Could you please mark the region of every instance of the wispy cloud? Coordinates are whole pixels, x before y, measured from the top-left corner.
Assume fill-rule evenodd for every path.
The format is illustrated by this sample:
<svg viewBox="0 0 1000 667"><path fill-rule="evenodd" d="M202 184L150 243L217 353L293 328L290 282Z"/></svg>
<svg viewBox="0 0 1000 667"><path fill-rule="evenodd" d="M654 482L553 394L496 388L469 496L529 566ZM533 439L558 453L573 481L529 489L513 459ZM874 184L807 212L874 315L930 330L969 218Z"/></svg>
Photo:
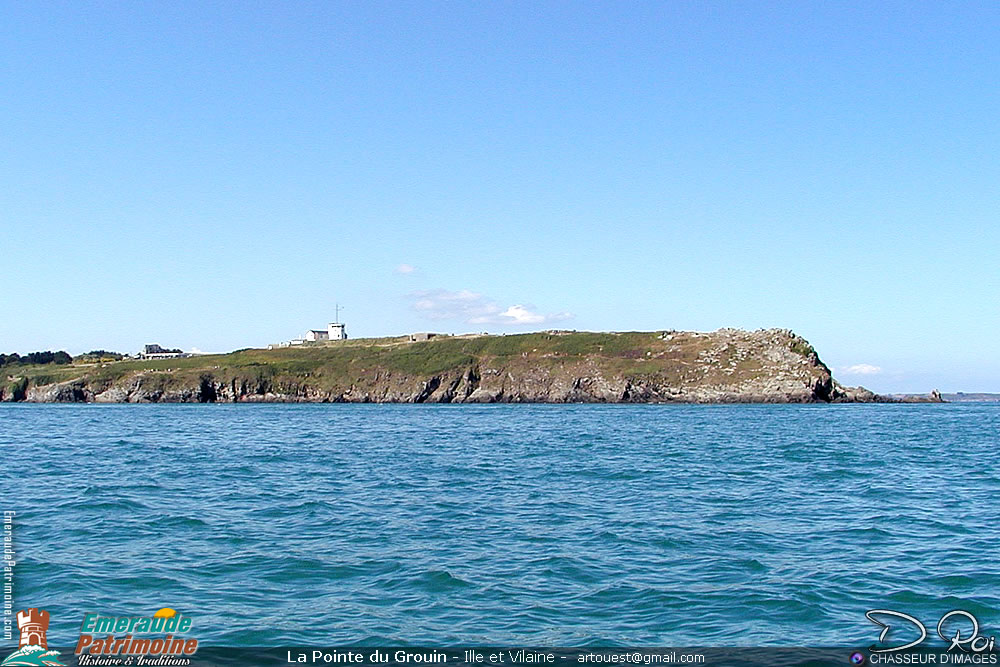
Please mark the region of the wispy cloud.
<svg viewBox="0 0 1000 667"><path fill-rule="evenodd" d="M840 373L847 375L876 375L882 373L882 368L878 366L867 364L857 364L850 366L840 368Z"/></svg>
<svg viewBox="0 0 1000 667"><path fill-rule="evenodd" d="M405 263L400 263L395 269L395 273L403 275L408 275L413 273L417 270L415 266Z"/></svg>
<svg viewBox="0 0 1000 667"><path fill-rule="evenodd" d="M539 312L532 305L518 304L504 307L494 300L482 294L468 290L453 291L442 289L414 291L408 295L412 302L412 307L423 316L432 320L460 320L468 324L523 325L536 325L552 323L571 319L573 315L565 311L556 313L546 314Z"/></svg>

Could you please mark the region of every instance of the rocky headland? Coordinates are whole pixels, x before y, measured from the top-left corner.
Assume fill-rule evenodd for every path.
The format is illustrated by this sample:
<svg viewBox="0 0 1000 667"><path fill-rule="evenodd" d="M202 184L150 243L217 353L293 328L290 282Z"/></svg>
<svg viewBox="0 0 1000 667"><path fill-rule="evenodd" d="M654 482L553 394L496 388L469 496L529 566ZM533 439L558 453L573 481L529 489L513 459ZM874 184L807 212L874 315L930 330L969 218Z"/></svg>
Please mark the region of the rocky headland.
<svg viewBox="0 0 1000 667"><path fill-rule="evenodd" d="M328 342L269 350L251 349L225 354L161 360L128 360L104 363L76 363L63 366L25 366L8 371L0 383L0 401L125 403L180 402L573 403L782 403L895 402L864 389L840 386L808 341L783 328L752 331L722 329L711 333L672 331L605 333L556 331L504 336L438 336L415 343L406 337Z"/></svg>

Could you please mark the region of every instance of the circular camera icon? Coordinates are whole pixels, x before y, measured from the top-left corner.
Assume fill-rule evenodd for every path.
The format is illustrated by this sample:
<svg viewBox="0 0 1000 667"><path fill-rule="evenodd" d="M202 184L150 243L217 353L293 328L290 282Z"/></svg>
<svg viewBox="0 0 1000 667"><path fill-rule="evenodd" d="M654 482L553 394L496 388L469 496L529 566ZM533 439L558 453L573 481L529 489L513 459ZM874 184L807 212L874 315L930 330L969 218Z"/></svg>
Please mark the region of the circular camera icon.
<svg viewBox="0 0 1000 667"><path fill-rule="evenodd" d="M850 655L849 660L852 665L863 665L866 661L865 655L860 652L855 652Z"/></svg>

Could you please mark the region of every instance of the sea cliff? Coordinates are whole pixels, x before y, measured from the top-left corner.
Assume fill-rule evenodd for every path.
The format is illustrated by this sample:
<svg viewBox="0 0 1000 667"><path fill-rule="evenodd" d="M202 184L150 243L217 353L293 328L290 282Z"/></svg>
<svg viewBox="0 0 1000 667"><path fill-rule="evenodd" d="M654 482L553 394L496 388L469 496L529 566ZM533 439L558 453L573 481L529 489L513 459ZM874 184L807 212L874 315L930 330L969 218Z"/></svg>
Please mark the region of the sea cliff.
<svg viewBox="0 0 1000 667"><path fill-rule="evenodd" d="M808 403L893 401L864 389L840 386L808 341L783 328L752 331L722 329L711 333L671 331L606 333L556 331L506 336L439 336L418 343L405 338L362 339L266 350L248 349L222 355L205 355L179 359L139 360L59 366L25 366L7 373L0 383L0 401L132 403L153 402L375 402L398 403L589 402L612 403Z"/></svg>

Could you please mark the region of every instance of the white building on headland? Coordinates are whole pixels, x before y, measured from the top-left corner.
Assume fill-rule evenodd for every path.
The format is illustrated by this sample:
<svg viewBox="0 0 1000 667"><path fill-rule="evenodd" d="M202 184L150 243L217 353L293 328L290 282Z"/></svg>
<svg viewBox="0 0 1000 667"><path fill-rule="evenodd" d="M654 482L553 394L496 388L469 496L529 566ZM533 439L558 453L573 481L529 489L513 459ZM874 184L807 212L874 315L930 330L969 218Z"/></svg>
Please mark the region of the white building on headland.
<svg viewBox="0 0 1000 667"><path fill-rule="evenodd" d="M347 337L344 323L329 323L327 330L310 330L305 333L304 340L309 341L338 340L346 340Z"/></svg>
<svg viewBox="0 0 1000 667"><path fill-rule="evenodd" d="M346 327L345 323L335 322L328 324L327 330L308 330L302 338L296 338L289 341L268 345L268 349L272 349L297 345L302 345L308 342L313 342L347 340Z"/></svg>
<svg viewBox="0 0 1000 667"><path fill-rule="evenodd" d="M140 359L164 359L186 357L193 356L189 353L185 353L179 349L165 349L157 344L147 344L137 356Z"/></svg>
<svg viewBox="0 0 1000 667"><path fill-rule="evenodd" d="M329 340L346 340L347 336L344 323L335 322L328 324L327 336Z"/></svg>

